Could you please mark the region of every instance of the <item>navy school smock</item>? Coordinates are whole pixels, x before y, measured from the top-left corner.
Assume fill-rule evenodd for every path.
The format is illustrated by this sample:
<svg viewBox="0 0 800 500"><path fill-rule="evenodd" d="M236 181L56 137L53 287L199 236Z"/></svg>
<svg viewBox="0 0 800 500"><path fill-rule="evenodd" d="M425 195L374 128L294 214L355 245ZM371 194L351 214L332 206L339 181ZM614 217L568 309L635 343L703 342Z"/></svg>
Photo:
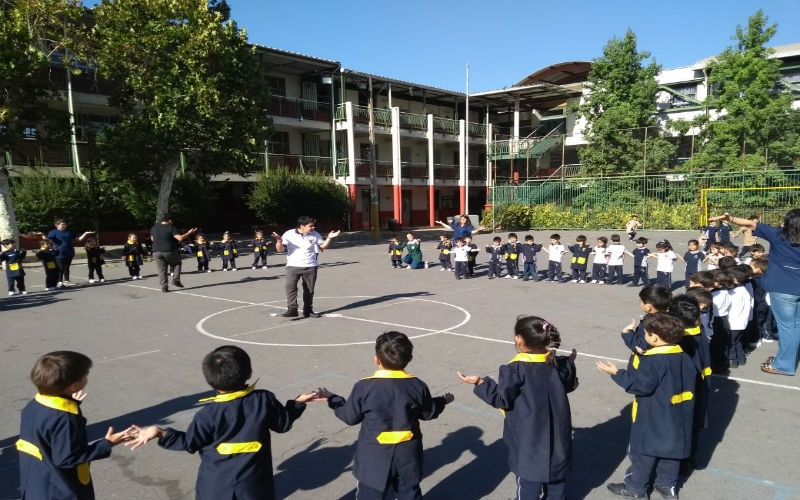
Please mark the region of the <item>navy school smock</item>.
<svg viewBox="0 0 800 500"><path fill-rule="evenodd" d="M506 365L500 366L497 383L487 376L483 378L484 382L474 387L474 394L493 407L503 410L505 415L503 438L509 452L509 467L514 474L529 481L544 483L560 481L566 477L571 461L572 437L571 410L563 383L556 368L546 362L548 354L519 353Z"/></svg>
<svg viewBox="0 0 800 500"><path fill-rule="evenodd" d="M632 409L632 422L630 440L630 452L661 458L684 459L690 455L695 401L695 388L698 372L691 358L677 345L652 347L642 355L635 358L633 370L619 370L612 378L616 383L635 396Z"/></svg>
<svg viewBox="0 0 800 500"><path fill-rule="evenodd" d="M436 419L445 408L445 397L432 397L426 383L402 370L377 370L372 376L361 380L355 384L348 399L336 395L329 397L328 404L338 418L349 425L362 424L356 444L353 472L358 481L373 489L384 491L393 463L398 473L399 488L409 488L418 485L423 477L423 444L419 421Z"/></svg>
<svg viewBox="0 0 800 500"><path fill-rule="evenodd" d="M36 394L35 398L26 405L21 414L20 436L16 444L19 455L21 490L22 499L37 500L41 499L58 500L76 499L91 500L95 499L89 461L109 457L112 445L108 440L102 438L89 444L86 432L86 421L80 410L79 402L68 398Z"/></svg>
<svg viewBox="0 0 800 500"><path fill-rule="evenodd" d="M169 428L158 444L163 448L178 451L199 452L201 460L196 485L196 499L201 500L256 500L271 499L275 498L272 463L270 431L282 433L289 431L294 421L302 415L307 404L289 400L283 407L272 392L250 386L243 390L200 400L209 403L196 413L185 433Z"/></svg>

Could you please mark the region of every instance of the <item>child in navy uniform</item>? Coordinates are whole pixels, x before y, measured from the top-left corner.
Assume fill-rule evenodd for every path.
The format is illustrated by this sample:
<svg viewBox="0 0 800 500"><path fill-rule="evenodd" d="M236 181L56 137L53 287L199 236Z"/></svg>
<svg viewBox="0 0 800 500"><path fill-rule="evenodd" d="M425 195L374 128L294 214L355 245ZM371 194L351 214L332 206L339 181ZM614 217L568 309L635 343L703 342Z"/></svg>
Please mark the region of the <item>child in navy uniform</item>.
<svg viewBox="0 0 800 500"><path fill-rule="evenodd" d="M586 275L588 263L588 257L592 249L590 246L586 244L586 236L582 235L576 236L576 244L569 246L569 249L572 254L571 262L570 266L572 271L572 283L586 283Z"/></svg>
<svg viewBox="0 0 800 500"><path fill-rule="evenodd" d="M479 253L478 246L473 242L472 237L468 235L464 237L465 246L469 248L468 253L467 268L468 276L473 278L474 274L474 270Z"/></svg>
<svg viewBox="0 0 800 500"><path fill-rule="evenodd" d="M38 390L35 398L26 405L21 413L19 438L16 443L19 456L21 498L34 499L66 499L93 500L95 496L90 471L90 462L108 457L113 446L133 437L134 427L118 433L109 427L104 439L89 442L85 419L79 406L86 395L83 391L87 384L92 361L85 355L70 351L56 351L44 355L37 360L31 371L31 380Z"/></svg>
<svg viewBox="0 0 800 500"><path fill-rule="evenodd" d="M635 240L637 247L631 252L626 251L624 252L634 258L633 265L634 271L632 279L632 282L627 285L629 287L638 287L641 280L643 286L649 286L650 282L647 263L647 257L650 253L650 251L647 247L648 239L641 237Z"/></svg>
<svg viewBox="0 0 800 500"><path fill-rule="evenodd" d="M237 243L232 237L230 231L225 231L220 242L215 245L215 248L221 252L222 260L222 271L237 271L235 260L238 254Z"/></svg>
<svg viewBox="0 0 800 500"><path fill-rule="evenodd" d="M12 296L15 295L15 284L19 293L23 294L27 294L25 283L25 274L23 266L23 262L27 252L23 249L21 250L16 248L13 240L9 239L3 239L1 243L3 251L0 255L0 262L5 264L5 269L8 287L8 295Z"/></svg>
<svg viewBox="0 0 800 500"><path fill-rule="evenodd" d="M378 369L373 375L356 383L347 399L332 393L323 387L317 390L318 397L327 399L330 407L338 418L349 425L361 424L353 466L353 473L357 480L357 496L359 500L367 500L391 498L408 499L422 499L420 484L423 477L423 444L419 421L436 419L454 398L449 392L443 396L432 397L426 384L417 378L405 372L405 368L412 359L413 345L405 334L395 331L390 331L380 335L376 340L375 351L375 363Z"/></svg>
<svg viewBox="0 0 800 500"><path fill-rule="evenodd" d="M645 315L667 311L672 301L672 294L670 290L665 287L658 285L653 286L646 286L639 291L640 309ZM644 326L640 322L638 326L632 324L622 330L621 338L626 346L631 352L627 367L629 371L635 369L639 363L639 357L650 347L645 338Z"/></svg>
<svg viewBox="0 0 800 500"><path fill-rule="evenodd" d="M679 319L664 313L653 313L643 319L646 342L651 346L640 359L638 366L635 370L618 369L614 364L606 361L597 361L598 369L611 375L613 380L630 394L634 395L631 430L628 452L631 464L626 473L623 483L610 483L607 488L616 495L635 498L646 498L651 479L655 472L654 488L664 499L678 499L677 489L680 461L689 457L691 450L695 400L694 394L697 377L697 369L689 356L678 345L684 334L684 325Z"/></svg>
<svg viewBox="0 0 800 500"><path fill-rule="evenodd" d="M522 255L524 259L524 266L523 279L524 281L531 280L538 281L537 261L536 254L542 250L542 244L535 244L533 235L525 235L525 242L522 246Z"/></svg>
<svg viewBox="0 0 800 500"><path fill-rule="evenodd" d="M500 278L501 270L501 259L505 249L501 243L502 241L500 237L494 237L492 245L487 246L485 250L490 254L488 265L488 278L492 279L496 277Z"/></svg>
<svg viewBox="0 0 800 500"><path fill-rule="evenodd" d="M197 271L208 273L212 272L209 266L211 256L210 253L211 248L204 235L198 234L196 237L194 242L185 245L184 249L189 253L194 253L197 261Z"/></svg>
<svg viewBox="0 0 800 500"><path fill-rule="evenodd" d="M170 428L151 427L138 430L138 437L126 445L134 449L157 437L161 448L177 451L199 452L201 462L195 487L197 500L237 499L242 500L275 499L270 432L286 433L304 412L307 401L314 399L315 393L302 394L282 405L271 391L256 390L254 385L246 385L252 374L250 356L238 346L221 346L205 356L202 365L204 377L218 395L200 400L208 403L195 414L187 430L183 432Z"/></svg>
<svg viewBox="0 0 800 500"><path fill-rule="evenodd" d="M251 268L255 269L259 267L259 262L263 269L268 269L267 260L269 241L265 239L263 231L256 231L254 239L252 244L253 248L253 255L254 259Z"/></svg>
<svg viewBox="0 0 800 500"><path fill-rule="evenodd" d="M138 240L136 234L131 233L122 250L123 258L128 269L131 279L142 279L140 266L143 264L143 258L144 250Z"/></svg>
<svg viewBox="0 0 800 500"><path fill-rule="evenodd" d="M97 273L97 277L100 282L105 282L104 276L102 271L102 267L105 262L102 256L105 252L105 248L97 246L97 241L93 236L87 239L85 246L85 250L87 257L87 263L89 275L88 278L89 283L95 283L94 274Z"/></svg>
<svg viewBox="0 0 800 500"><path fill-rule="evenodd" d="M451 247L452 249L452 244L446 235L440 235L440 240L436 247L436 249L440 251L439 256L440 267L440 271L453 270L450 253Z"/></svg>
<svg viewBox="0 0 800 500"><path fill-rule="evenodd" d="M48 239L42 239L40 242L40 250L36 253L36 257L42 262L45 275L45 291L57 290L58 276L58 269L56 259L56 254L52 247L52 242Z"/></svg>
<svg viewBox="0 0 800 500"><path fill-rule="evenodd" d="M700 270L700 265L705 258L705 253L699 249L699 241L695 239L690 239L687 244L688 251L684 254L683 259L686 264L685 271L685 285L688 289L689 283L689 277Z"/></svg>
<svg viewBox="0 0 800 500"><path fill-rule="evenodd" d="M519 256L521 252L522 245L518 241L516 233L509 233L508 237L508 241L504 246L504 256L506 260L506 265L507 273L506 278L517 279L519 278Z"/></svg>
<svg viewBox="0 0 800 500"><path fill-rule="evenodd" d="M774 317L767 299L767 292L761 283L761 279L766 271L768 260L768 256L763 256L750 260L750 265L752 272L751 282L753 286L754 301L753 308L753 317L758 334L757 347L764 343L770 343L776 340L776 326Z"/></svg>
<svg viewBox="0 0 800 500"><path fill-rule="evenodd" d="M571 412L567 394L575 387L577 378L569 385L560 370L561 361L556 361L551 347L561 343L558 330L542 318L534 316L520 316L514 327L514 337L517 354L507 365L500 366L497 382L488 377L458 375L461 380L474 385L473 393L490 405L501 410L505 416L503 438L509 453L508 463L517 480L517 498L521 500L546 498L550 500L562 500L566 498L566 478L571 462L572 437ZM577 353L574 349L570 357L563 356L563 362L573 365Z"/></svg>
<svg viewBox="0 0 800 500"><path fill-rule="evenodd" d="M398 250L399 241L396 236L392 236L389 240L388 252L390 256L390 261L393 268L398 269L402 269L402 250Z"/></svg>

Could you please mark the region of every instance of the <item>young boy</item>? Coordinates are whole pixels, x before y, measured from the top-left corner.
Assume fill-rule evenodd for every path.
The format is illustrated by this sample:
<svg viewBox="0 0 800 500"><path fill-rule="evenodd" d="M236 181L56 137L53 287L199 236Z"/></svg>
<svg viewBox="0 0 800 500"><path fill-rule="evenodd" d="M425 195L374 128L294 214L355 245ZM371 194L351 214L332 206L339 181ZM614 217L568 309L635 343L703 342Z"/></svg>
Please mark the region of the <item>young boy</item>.
<svg viewBox="0 0 800 500"><path fill-rule="evenodd" d="M122 251L122 255L129 272L130 278L134 280L138 279L142 279L141 272L141 267L143 264L143 258L144 250L138 240L136 233L131 233L123 247Z"/></svg>
<svg viewBox="0 0 800 500"><path fill-rule="evenodd" d="M254 239L252 243L254 259L250 269L255 269L259 268L259 262L262 269L268 269L267 261L269 241L266 239L263 231L256 231Z"/></svg>
<svg viewBox="0 0 800 500"><path fill-rule="evenodd" d="M456 279L463 279L469 277L467 272L469 255L470 250L465 244L464 240L460 238L456 238L453 242L455 247L451 251L454 258L455 268L454 274Z"/></svg>
<svg viewBox="0 0 800 500"><path fill-rule="evenodd" d="M450 251L451 251L453 245L446 235L440 235L440 240L435 247L439 252L440 271L452 271L453 267L451 261Z"/></svg>
<svg viewBox="0 0 800 500"><path fill-rule="evenodd" d="M678 344L684 335L684 326L677 318L661 312L647 315L643 321L646 340L650 347L635 370L618 369L614 364L606 361L598 361L597 365L600 370L611 375L614 381L634 397L631 431L628 451L631 464L626 473L623 483L611 483L606 486L613 493L620 496L644 499L654 473L654 488L665 499L678 499L677 488L681 460L685 459L691 454L692 428L694 416L694 394L697 371L692 361Z"/></svg>
<svg viewBox="0 0 800 500"><path fill-rule="evenodd" d="M542 250L542 244L535 244L533 235L525 235L525 242L522 246L522 253L524 260L524 264L523 281L533 280L534 281L538 281L537 263L536 254Z"/></svg>
<svg viewBox="0 0 800 500"><path fill-rule="evenodd" d="M88 279L88 283L95 283L96 281L94 277L97 273L97 281L101 282L105 282L102 266L105 262L102 256L105 252L105 248L98 246L96 238L91 237L86 239L85 249L87 260L87 265L89 274Z"/></svg>
<svg viewBox="0 0 800 500"><path fill-rule="evenodd" d="M647 286L641 289L638 295L640 300L640 310L646 315L652 314L658 312L666 312L668 309L672 300L672 294L670 290L665 287L658 285L653 286ZM636 369L639 363L639 357L648 349L649 345L645 339L645 334L643 325L641 322L637 327L630 325L623 330L621 335L623 342L631 352L628 363L628 370Z"/></svg>
<svg viewBox="0 0 800 500"><path fill-rule="evenodd" d="M213 271L209 267L211 256L210 252L211 248L208 242L203 234L197 234L194 242L185 245L184 250L188 253L195 253L197 264L197 272L209 273Z"/></svg>
<svg viewBox="0 0 800 500"><path fill-rule="evenodd" d="M649 286L650 282L647 264L647 257L650 253L650 251L647 247L648 241L646 238L640 237L635 242L637 246L632 253L627 251L625 253L633 257L633 267L634 271L632 279L632 282L627 285L629 287L638 287L640 279L643 286Z"/></svg>
<svg viewBox="0 0 800 500"><path fill-rule="evenodd" d="M393 268L398 269L402 269L402 250L398 250L399 242L397 236L392 235L389 240L388 252L390 256L390 262Z"/></svg>
<svg viewBox="0 0 800 500"><path fill-rule="evenodd" d="M19 454L21 498L34 499L66 498L88 500L95 498L90 472L90 461L109 457L113 446L133 437L134 427L118 433L109 427L104 439L89 442L86 431L86 421L81 412L80 403L86 395L83 391L87 384L92 361L86 355L70 351L56 351L44 355L36 361L31 371L31 380L39 392L22 410L19 438L15 444Z"/></svg>
<svg viewBox="0 0 800 500"><path fill-rule="evenodd" d="M36 254L36 256L42 263L45 274L45 291L53 291L57 289L58 275L58 271L56 259L56 254L52 248L52 242L48 239L42 239L40 242L40 249Z"/></svg>
<svg viewBox="0 0 800 500"><path fill-rule="evenodd" d="M4 262L8 288L8 295L12 296L16 294L15 289L15 284L18 292L24 295L27 294L25 283L25 273L23 267L23 262L27 252L24 249L20 250L16 248L13 240L9 239L5 239L0 242L2 246L3 250L0 254L0 264Z"/></svg>
<svg viewBox="0 0 800 500"><path fill-rule="evenodd" d="M705 259L705 253L699 250L699 242L695 239L690 239L687 244L688 251L684 254L683 259L686 263L685 272L685 285L688 289L690 280L689 281L690 276L699 271L701 262Z"/></svg>
<svg viewBox="0 0 800 500"><path fill-rule="evenodd" d="M608 246L606 254L607 266L607 279L606 284L611 285L616 283L621 285L623 281L623 258L626 249L620 242L620 236L617 234L611 234L611 244Z"/></svg>
<svg viewBox="0 0 800 500"><path fill-rule="evenodd" d="M508 241L504 246L504 256L506 260L506 264L507 274L504 278L519 279L519 256L521 252L522 246L518 241L517 235L514 233L509 233L508 237Z"/></svg>
<svg viewBox="0 0 800 500"><path fill-rule="evenodd" d="M752 316L752 309L754 300L750 283L751 269L745 265L739 265L726 270L733 281L733 287L729 290L730 308L728 314L729 339L727 356L729 367L734 369L746 363L745 345L749 343L746 334L749 320Z"/></svg>
<svg viewBox="0 0 800 500"><path fill-rule="evenodd" d="M701 326L703 334L709 342L713 334L713 299L711 293L702 287L697 286L695 287L691 287L686 291L685 295L694 298L697 302L700 310L701 318Z"/></svg>
<svg viewBox="0 0 800 500"><path fill-rule="evenodd" d="M474 277L474 270L476 263L477 257L479 254L478 246L473 242L472 236L468 236L470 235L464 237L465 246L469 249L468 252L468 256L467 265L468 275L470 278Z"/></svg>
<svg viewBox="0 0 800 500"><path fill-rule="evenodd" d="M547 282L554 282L561 283L563 275L561 258L566 252L564 246L560 242L560 235L556 233L551 235L550 240L550 245L545 250L548 254L548 277Z"/></svg>
<svg viewBox="0 0 800 500"><path fill-rule="evenodd" d="M634 214L630 216L630 219L626 222L625 226L625 230L629 237L629 241L634 241L636 234L636 230L642 226L638 219L638 216Z"/></svg>
<svg viewBox="0 0 800 500"><path fill-rule="evenodd" d="M572 254L571 262L572 282L581 284L586 283L586 274L588 262L588 257L591 251L591 247L586 244L586 236L582 235L578 235L576 238L576 244L569 246L569 249Z"/></svg>
<svg viewBox="0 0 800 500"><path fill-rule="evenodd" d="M606 255L608 239L604 236L598 238L595 246L593 249L593 264L591 277L592 279L591 283L598 284L605 284L605 274L607 263Z"/></svg>
<svg viewBox="0 0 800 500"><path fill-rule="evenodd" d="M419 484L423 477L422 460L424 455L419 420L434 420L454 398L450 393L437 397L431 397L427 384L403 371L412 358L413 345L405 334L395 331L382 333L377 339L375 346L375 363L378 369L372 376L365 378L355 384L348 399L334 394L324 388L317 389L318 398L326 398L330 407L338 418L349 425L361 424L354 460L353 473L358 482L357 490L359 499L406 498L422 498Z"/></svg>
<svg viewBox="0 0 800 500"><path fill-rule="evenodd" d="M753 286L754 299L753 308L753 314L755 325L758 333L757 348L762 343L770 343L776 340L776 327L774 317L772 314L766 291L761 283L761 280L766 270L768 262L768 256L763 256L758 258L753 258L749 264L752 271L752 275L751 282ZM754 244L751 253L755 254L755 247L760 244Z"/></svg>
<svg viewBox="0 0 800 500"><path fill-rule="evenodd" d="M488 278L492 279L496 277L500 278L501 268L501 260L504 250L501 238L499 237L494 237L493 240L492 245L488 245L485 250L490 254L488 264Z"/></svg>
<svg viewBox="0 0 800 500"><path fill-rule="evenodd" d="M270 430L280 433L288 432L305 409L307 401L313 400L316 394L302 394L282 405L271 391L255 389L255 385L246 385L252 374L250 356L238 346L227 345L218 348L205 356L202 365L205 380L219 395L200 400L209 403L196 413L186 432L153 426L145 429L136 428L139 435L127 445L134 449L157 437L162 448L178 451L199 452L201 462L196 483L196 498L211 500L226 498L249 499L275 499Z"/></svg>

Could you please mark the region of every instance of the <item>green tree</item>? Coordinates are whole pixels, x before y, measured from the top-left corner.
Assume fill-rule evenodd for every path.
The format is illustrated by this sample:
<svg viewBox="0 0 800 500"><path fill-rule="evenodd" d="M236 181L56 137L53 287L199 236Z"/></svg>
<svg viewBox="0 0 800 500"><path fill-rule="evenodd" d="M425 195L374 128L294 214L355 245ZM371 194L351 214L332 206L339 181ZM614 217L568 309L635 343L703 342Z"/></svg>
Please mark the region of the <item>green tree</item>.
<svg viewBox="0 0 800 500"><path fill-rule="evenodd" d="M97 141L103 162L131 180L136 190L150 190L159 185L156 218L168 211L172 186L180 164L180 154L184 155L186 169L200 177L221 172L244 173L255 169L259 159L258 150L266 138L267 126L265 114L268 96L260 66L244 32L229 17L229 9L225 0L104 0L93 10L96 16L94 57L102 75L112 82L111 103L120 110L119 123L105 129Z"/></svg>
<svg viewBox="0 0 800 500"><path fill-rule="evenodd" d="M623 39L612 38L603 49L603 56L594 60L585 86L587 90L584 102L576 108L579 116L587 121L585 134L588 144L578 152L587 174L594 175L625 174L663 168L674 153L674 146L662 137L662 130L655 125L654 117L656 96L659 90L655 77L662 68L653 60L644 65L651 54L637 50L636 35L629 29Z"/></svg>
<svg viewBox="0 0 800 500"><path fill-rule="evenodd" d="M736 26L736 45L727 48L708 65L710 94L706 101L709 110L719 118L711 120L709 116L699 117L695 122L701 129L698 151L686 167L738 170L790 164L800 156L800 122L797 111L792 111L792 94L781 82L780 59L768 58L774 51L765 46L777 31L777 24L769 25L767 16L760 10L749 18L747 27Z"/></svg>
<svg viewBox="0 0 800 500"><path fill-rule="evenodd" d="M329 177L317 174L299 174L283 168L270 171L269 177L262 176L254 186L248 197L247 204L257 215L268 223L283 225L293 225L299 215L308 215L324 222L340 222L350 208L349 198L345 189Z"/></svg>
<svg viewBox="0 0 800 500"><path fill-rule="evenodd" d="M43 70L52 56L64 53L79 37L83 10L76 0L0 0L0 90L0 153L10 151L19 139L23 128L37 124L47 111L46 101L55 98L54 88ZM15 238L19 235L9 184L9 173L5 154L0 154L0 237ZM69 60L63 59L64 64L69 64Z"/></svg>

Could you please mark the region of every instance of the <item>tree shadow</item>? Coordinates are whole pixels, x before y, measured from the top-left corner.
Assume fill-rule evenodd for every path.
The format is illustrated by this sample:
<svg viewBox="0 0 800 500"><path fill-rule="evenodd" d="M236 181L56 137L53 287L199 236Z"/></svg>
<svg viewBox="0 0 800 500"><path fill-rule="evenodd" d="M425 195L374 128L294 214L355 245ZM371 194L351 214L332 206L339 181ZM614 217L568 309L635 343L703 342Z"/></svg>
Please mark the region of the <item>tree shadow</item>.
<svg viewBox="0 0 800 500"><path fill-rule="evenodd" d="M18 295L0 300L0 311L6 312L37 307L53 303L64 299L59 297L60 294L56 292L30 292L26 295Z"/></svg>
<svg viewBox="0 0 800 500"><path fill-rule="evenodd" d="M343 446L331 447L323 446L327 439L321 438L312 442L303 450L296 453L276 466L275 480L276 498L286 498L298 491L307 491L322 487L334 481L344 473L350 471L355 451L355 443ZM313 474L308 473L313 470Z"/></svg>
<svg viewBox="0 0 800 500"><path fill-rule="evenodd" d="M471 461L460 467L425 493L424 497L430 500L458 498L459 499L474 499L489 498L497 487L509 473L507 462L507 448L501 438L488 445L481 438L483 430L474 426L468 426L447 434L439 445L425 451L425 476L427 477L440 468L459 459L465 451L471 452L474 457Z"/></svg>
<svg viewBox="0 0 800 500"><path fill-rule="evenodd" d="M332 309L325 310L324 313L326 314L373 305L399 298L406 298L433 295L425 291L420 291L418 292L398 293L368 298L366 299L354 302Z"/></svg>
<svg viewBox="0 0 800 500"><path fill-rule="evenodd" d="M132 424L143 425L168 425L170 416L176 413L190 409L196 405L201 398L213 395L213 391L209 390L204 392L182 396L145 408L88 425L87 430L87 435L91 441L102 438L110 426L117 430L125 429ZM15 435L0 440L0 500L19 499L21 495L19 489L20 483L18 453L14 445L19 436ZM145 486L154 486L162 488L169 498L185 498L186 492L177 490L180 481L176 479L157 479L147 476L137 476L131 467L134 462L134 458L112 453L115 463L119 464L122 469L123 476L136 483Z"/></svg>
<svg viewBox="0 0 800 500"><path fill-rule="evenodd" d="M589 498L592 491L605 484L618 468L626 456L630 432L632 402L621 409L619 414L611 419L588 428L575 428L573 434L573 445L571 469L567 479L567 498Z"/></svg>

